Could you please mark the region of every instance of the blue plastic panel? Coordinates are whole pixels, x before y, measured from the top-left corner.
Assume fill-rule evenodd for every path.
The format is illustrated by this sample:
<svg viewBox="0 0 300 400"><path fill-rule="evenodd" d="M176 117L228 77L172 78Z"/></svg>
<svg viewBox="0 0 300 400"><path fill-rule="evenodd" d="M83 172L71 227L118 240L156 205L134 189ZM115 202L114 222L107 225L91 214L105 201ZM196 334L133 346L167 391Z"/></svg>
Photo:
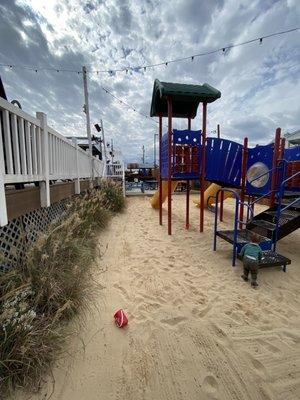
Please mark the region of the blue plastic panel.
<svg viewBox="0 0 300 400"><path fill-rule="evenodd" d="M185 130L175 130L174 128L173 133L173 144L178 144L187 145L200 146L200 144L201 130L197 131Z"/></svg>
<svg viewBox="0 0 300 400"><path fill-rule="evenodd" d="M265 165L267 170L272 169L273 157L273 150L274 144L270 144L265 146L257 146L253 148L248 150L248 156L247 171L249 171L250 167L259 162ZM268 193L271 189L271 173L268 175L266 175L267 181L265 185L259 188L250 183L247 178L246 185L246 193L250 195L264 195Z"/></svg>
<svg viewBox="0 0 300 400"><path fill-rule="evenodd" d="M174 166L176 163L176 145L183 145L192 146L199 149L200 147L200 143L201 131L182 130L178 130L174 129L172 137L172 148L173 152L172 157L172 168L173 166L172 175L172 180L188 180L199 179L200 171L200 167L197 172L176 172ZM168 135L167 133L162 136L162 150L161 171L161 175L162 179L168 179ZM200 159L198 154L197 160L197 164L200 166Z"/></svg>
<svg viewBox="0 0 300 400"><path fill-rule="evenodd" d="M229 140L216 138L207 138L206 149L206 180L213 181L225 186L227 185L239 187L241 179L242 151L243 146L235 142Z"/></svg>
<svg viewBox="0 0 300 400"><path fill-rule="evenodd" d="M299 161L300 159L300 146L296 146L294 147L293 147L285 149L284 154L284 159L288 161Z"/></svg>

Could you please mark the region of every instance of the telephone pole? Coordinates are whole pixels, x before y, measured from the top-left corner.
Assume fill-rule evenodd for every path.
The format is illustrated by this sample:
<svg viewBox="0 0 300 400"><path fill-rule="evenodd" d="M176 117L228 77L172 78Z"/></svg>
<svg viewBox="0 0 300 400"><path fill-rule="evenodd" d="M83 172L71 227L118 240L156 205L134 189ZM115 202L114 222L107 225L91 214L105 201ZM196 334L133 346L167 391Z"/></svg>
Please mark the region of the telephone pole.
<svg viewBox="0 0 300 400"><path fill-rule="evenodd" d="M94 174L93 165L92 147L91 134L90 120L89 107L89 100L88 96L89 96L88 92L87 79L87 70L85 66L83 66L82 69L83 76L84 94L85 102L84 107L84 111L86 115L86 125L88 142L89 146L90 166L90 187L93 187Z"/></svg>
<svg viewBox="0 0 300 400"><path fill-rule="evenodd" d="M106 146L105 137L103 123L102 119L100 119L101 128L102 136L103 152L105 162L106 164L107 159L106 150Z"/></svg>

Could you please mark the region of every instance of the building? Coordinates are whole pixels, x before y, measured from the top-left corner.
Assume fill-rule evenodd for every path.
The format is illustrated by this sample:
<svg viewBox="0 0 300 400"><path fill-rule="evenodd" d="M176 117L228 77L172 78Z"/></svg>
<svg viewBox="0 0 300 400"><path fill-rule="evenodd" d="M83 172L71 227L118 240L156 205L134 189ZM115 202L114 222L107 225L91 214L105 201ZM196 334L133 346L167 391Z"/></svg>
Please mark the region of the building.
<svg viewBox="0 0 300 400"><path fill-rule="evenodd" d="M292 147L296 145L300 145L300 130L297 130L297 131L290 133L286 133L284 136L286 140L287 146L288 147Z"/></svg>

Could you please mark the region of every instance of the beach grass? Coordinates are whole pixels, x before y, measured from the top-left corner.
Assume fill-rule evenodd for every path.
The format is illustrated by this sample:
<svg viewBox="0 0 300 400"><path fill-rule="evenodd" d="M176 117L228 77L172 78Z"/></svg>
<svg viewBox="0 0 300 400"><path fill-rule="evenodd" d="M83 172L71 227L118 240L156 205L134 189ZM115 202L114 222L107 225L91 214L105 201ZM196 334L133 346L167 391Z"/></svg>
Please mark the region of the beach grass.
<svg viewBox="0 0 300 400"><path fill-rule="evenodd" d="M97 254L96 237L98 231L106 227L112 214L123 209L125 204L121 188L113 182L101 182L99 189L92 190L82 196L78 196L70 205L71 209L67 218L51 224L46 232L40 235L38 239L29 250L25 258L19 261L19 265L0 275L0 394L10 394L17 388L24 388L30 390L38 390L42 383L43 376L49 369L53 360L62 353L69 333L66 328L67 322L80 312L88 310L93 301L97 289L93 282L93 262Z"/></svg>

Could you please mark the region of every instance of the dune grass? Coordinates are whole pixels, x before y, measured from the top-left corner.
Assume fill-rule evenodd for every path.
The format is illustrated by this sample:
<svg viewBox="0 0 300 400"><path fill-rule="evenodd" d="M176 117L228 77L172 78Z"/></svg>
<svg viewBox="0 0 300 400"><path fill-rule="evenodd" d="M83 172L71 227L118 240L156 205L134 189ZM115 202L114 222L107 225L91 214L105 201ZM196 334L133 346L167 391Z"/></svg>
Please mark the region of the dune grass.
<svg viewBox="0 0 300 400"><path fill-rule="evenodd" d="M38 390L41 385L43 376L48 370L53 360L63 351L67 336L66 323L82 310L86 310L91 303L96 289L93 284L92 273L93 262L96 254L96 235L99 230L106 227L112 212L121 211L124 207L124 200L120 187L112 182L102 182L99 190L93 190L72 202L69 218L52 224L46 232L42 234L28 252L26 259L20 261L20 265L0 275L0 394L8 394L21 387L30 390Z"/></svg>

